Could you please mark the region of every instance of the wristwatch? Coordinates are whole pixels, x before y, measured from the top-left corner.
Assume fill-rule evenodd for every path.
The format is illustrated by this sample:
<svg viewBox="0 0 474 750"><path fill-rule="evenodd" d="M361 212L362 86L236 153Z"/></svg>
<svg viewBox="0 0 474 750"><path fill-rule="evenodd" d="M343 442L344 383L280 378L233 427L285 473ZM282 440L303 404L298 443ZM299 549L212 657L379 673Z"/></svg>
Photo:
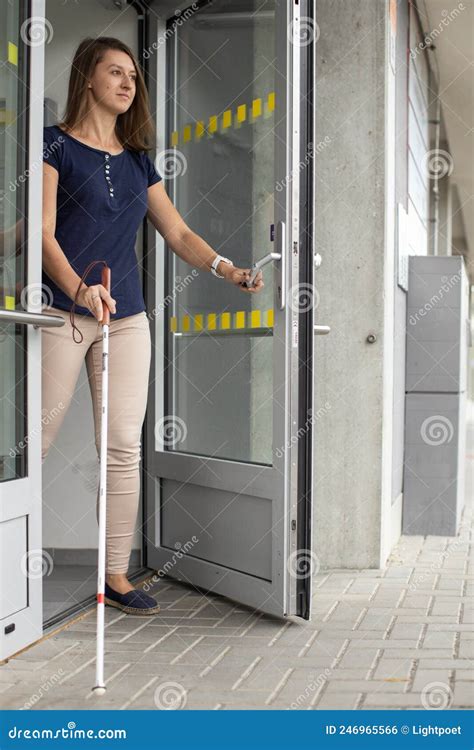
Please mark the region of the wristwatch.
<svg viewBox="0 0 474 750"><path fill-rule="evenodd" d="M221 255L217 255L215 259L213 261L210 269L212 274L218 278L224 278L224 276L219 274L218 275L217 269L216 271L218 265L221 260L231 265L233 265L232 261L229 259Z"/></svg>

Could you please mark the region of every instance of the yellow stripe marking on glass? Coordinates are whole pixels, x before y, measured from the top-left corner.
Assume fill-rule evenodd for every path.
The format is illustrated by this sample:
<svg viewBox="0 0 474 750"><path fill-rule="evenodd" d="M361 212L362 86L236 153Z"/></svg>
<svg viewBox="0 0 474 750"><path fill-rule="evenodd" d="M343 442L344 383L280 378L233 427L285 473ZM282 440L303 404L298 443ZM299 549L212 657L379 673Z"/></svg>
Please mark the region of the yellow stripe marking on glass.
<svg viewBox="0 0 474 750"><path fill-rule="evenodd" d="M203 329L203 315L201 314L196 314L194 317L194 330L197 331L202 331Z"/></svg>
<svg viewBox="0 0 474 750"><path fill-rule="evenodd" d="M231 314L228 312L223 312L225 313L221 313L221 329L230 329L231 327Z"/></svg>
<svg viewBox="0 0 474 750"><path fill-rule="evenodd" d="M252 102L252 117L254 120L259 117L262 113L262 100L263 99L259 98L258 99L254 99Z"/></svg>
<svg viewBox="0 0 474 750"><path fill-rule="evenodd" d="M196 123L195 130L195 137L198 142L202 137L205 131L204 121L199 121Z"/></svg>
<svg viewBox="0 0 474 750"><path fill-rule="evenodd" d="M271 115L275 108L275 92L269 92L265 100L261 97L253 99L248 112L246 102L237 106L234 118L232 109L228 109L222 112L222 117L221 124L223 132L233 126L239 128L247 119L251 125L263 113L266 118ZM183 142L187 143L193 140L192 133L194 126L194 141L199 143L206 131L205 122L201 120L183 126L182 135ZM218 131L220 115L210 115L208 123L207 134L210 135ZM179 131L172 131L170 139L172 146L177 146L179 142Z"/></svg>
<svg viewBox="0 0 474 750"><path fill-rule="evenodd" d="M220 330L230 330L255 329L263 327L269 328L273 328L274 322L274 310L270 309L263 311L258 309L248 311L222 312L221 314L213 313L190 315L184 315L182 318L182 327L179 331L177 315L170 317L170 331L174 333L182 332L183 333L189 332L214 331L218 329L217 323L219 315L220 319ZM7 309L14 309L14 298L10 297L13 302L13 307ZM265 318L265 324L261 322Z"/></svg>
<svg viewBox="0 0 474 750"><path fill-rule="evenodd" d="M208 322L207 326L208 330L216 330L217 326L217 317L216 313L209 313L207 317Z"/></svg>
<svg viewBox="0 0 474 750"><path fill-rule="evenodd" d="M240 124L246 120L247 112L247 106L246 104L242 104L237 107L237 123Z"/></svg>
<svg viewBox="0 0 474 750"><path fill-rule="evenodd" d="M232 126L232 112L229 108L229 110L224 111L222 118L222 125L223 129L226 129Z"/></svg>
<svg viewBox="0 0 474 750"><path fill-rule="evenodd" d="M15 296L5 295L4 299L5 303L5 308L9 310L15 310Z"/></svg>
<svg viewBox="0 0 474 750"><path fill-rule="evenodd" d="M250 327L255 328L260 327L261 325L261 311L257 309L256 310L252 310L250 313Z"/></svg>
<svg viewBox="0 0 474 750"><path fill-rule="evenodd" d="M18 46L13 43L9 41L8 44L8 54L7 58L8 62L12 63L13 65L18 66Z"/></svg>

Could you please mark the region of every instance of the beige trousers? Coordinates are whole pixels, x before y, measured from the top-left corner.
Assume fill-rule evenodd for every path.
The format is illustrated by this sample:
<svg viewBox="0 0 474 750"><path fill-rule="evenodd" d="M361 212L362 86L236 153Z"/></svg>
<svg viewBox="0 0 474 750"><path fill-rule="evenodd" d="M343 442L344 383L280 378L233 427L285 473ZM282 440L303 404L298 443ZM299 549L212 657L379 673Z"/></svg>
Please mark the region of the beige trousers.
<svg viewBox="0 0 474 750"><path fill-rule="evenodd" d="M141 444L140 439L146 409L151 357L151 340L149 322L145 311L138 314L110 321L109 331L108 382L108 419L106 517L106 572L111 573L127 573L140 496L140 479L139 468ZM65 326L42 329L42 410L43 418L42 437L42 460L44 461L59 430L72 399L84 357L92 399L97 454L100 460L102 352L102 326L95 318L84 315L75 315L75 323L84 337L80 344L73 340L69 312L48 305L42 310L65 318ZM98 523L99 497L97 493L96 516Z"/></svg>

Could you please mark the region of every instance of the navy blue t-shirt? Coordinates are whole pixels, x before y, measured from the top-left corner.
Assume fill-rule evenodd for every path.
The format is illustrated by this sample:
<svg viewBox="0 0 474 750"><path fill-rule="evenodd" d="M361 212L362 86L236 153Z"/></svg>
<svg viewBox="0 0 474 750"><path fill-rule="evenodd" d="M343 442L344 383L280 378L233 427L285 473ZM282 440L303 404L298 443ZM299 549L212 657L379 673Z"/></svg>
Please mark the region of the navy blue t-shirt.
<svg viewBox="0 0 474 750"><path fill-rule="evenodd" d="M111 269L111 295L116 301L116 313L110 315L115 319L136 314L146 309L143 297L135 249L137 231L147 212L147 188L162 179L145 151L138 152L127 149L117 155L84 144L55 125L44 127L43 160L54 167L59 172L55 237L73 269L81 277L88 264L94 260L105 260ZM47 304L65 310L70 310L73 302L42 270L42 281ZM96 264L84 281L88 286L101 283L103 264ZM75 312L94 317L88 308L76 305Z"/></svg>

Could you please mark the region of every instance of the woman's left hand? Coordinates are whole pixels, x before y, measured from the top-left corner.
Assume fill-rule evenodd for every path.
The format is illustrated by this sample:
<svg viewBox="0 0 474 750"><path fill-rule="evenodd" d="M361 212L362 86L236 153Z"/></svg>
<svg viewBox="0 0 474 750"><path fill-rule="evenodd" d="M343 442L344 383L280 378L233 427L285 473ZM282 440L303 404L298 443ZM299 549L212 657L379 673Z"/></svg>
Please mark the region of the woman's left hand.
<svg viewBox="0 0 474 750"><path fill-rule="evenodd" d="M259 270L253 282L253 285L249 288L243 285L243 281L250 279L250 269L244 269L233 266L227 264L227 268L224 269L225 276L225 280L238 286L241 291L251 293L257 293L265 286L262 277L262 271Z"/></svg>

